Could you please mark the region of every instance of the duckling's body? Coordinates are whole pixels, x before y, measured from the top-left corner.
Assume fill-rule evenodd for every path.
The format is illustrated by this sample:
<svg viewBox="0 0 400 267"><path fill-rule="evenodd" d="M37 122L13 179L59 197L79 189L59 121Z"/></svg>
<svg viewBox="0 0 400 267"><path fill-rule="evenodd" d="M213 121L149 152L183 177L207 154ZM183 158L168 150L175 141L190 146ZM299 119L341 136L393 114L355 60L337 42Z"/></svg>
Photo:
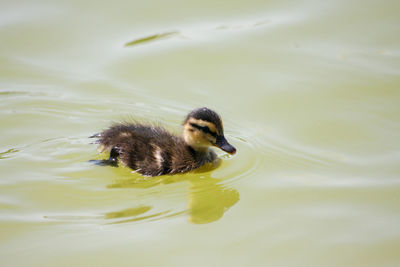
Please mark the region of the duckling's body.
<svg viewBox="0 0 400 267"><path fill-rule="evenodd" d="M157 176L167 174L173 174L186 172L198 168L206 163L213 162L217 157L215 153L209 146L217 146L229 153L234 154L237 150L227 142L223 135L223 131L222 122L219 116L212 110L205 108L201 108L193 111L188 115L184 122L184 127L183 136L179 137L170 133L163 128L149 125L121 123L113 126L99 134L92 136L98 138L98 142L102 151L110 151L110 156L107 163L116 166L119 158L121 163L142 174L148 176Z"/></svg>

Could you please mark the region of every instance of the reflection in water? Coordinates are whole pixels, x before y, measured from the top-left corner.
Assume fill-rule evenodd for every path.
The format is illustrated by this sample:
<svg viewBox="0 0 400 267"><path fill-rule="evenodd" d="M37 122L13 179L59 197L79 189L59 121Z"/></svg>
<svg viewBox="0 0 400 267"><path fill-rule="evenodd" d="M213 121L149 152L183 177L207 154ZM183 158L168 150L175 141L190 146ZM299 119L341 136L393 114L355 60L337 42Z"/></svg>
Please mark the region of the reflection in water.
<svg viewBox="0 0 400 267"><path fill-rule="evenodd" d="M161 212L145 216L130 218L132 219L127 219L114 222L110 223L111 224L115 224L131 222L143 220L153 218L155 218L165 214L169 213L169 211L163 211L165 212ZM127 210L122 210L124 211L116 212L117 213L122 214ZM111 219L107 217L109 213L105 215L106 219ZM130 210L129 208L128 210ZM111 213L113 213L112 211ZM126 216L128 216L127 214ZM117 216L116 218L118 218Z"/></svg>
<svg viewBox="0 0 400 267"><path fill-rule="evenodd" d="M154 218L164 215L164 217L173 217L185 213L189 213L189 221L196 224L203 224L213 222L221 218L225 212L239 200L239 195L238 191L223 184L220 179L215 179L210 177L210 172L204 173L205 169L201 168L194 173L183 175L152 177L134 176L134 178L117 180L114 184L109 185L108 188L147 188L155 186L181 182L189 182L191 185L188 194L188 210L172 213L171 210L164 211L153 214L142 216L152 208L149 206L144 206L122 210L105 214L105 219L111 219L124 218L124 220L117 221L112 223L121 223L130 222ZM212 168L216 168L215 164ZM129 219L126 217L134 217ZM210 165L207 169L210 170Z"/></svg>
<svg viewBox="0 0 400 267"><path fill-rule="evenodd" d="M121 218L135 216L137 216L146 212L150 210L152 208L149 206L142 206L142 207L127 209L120 211L114 212L110 212L105 215L105 217L106 219Z"/></svg>
<svg viewBox="0 0 400 267"><path fill-rule="evenodd" d="M189 221L196 224L201 224L213 222L221 218L225 212L239 200L239 194L237 190L230 188L226 188L225 185L219 183L220 179L205 178L197 177L189 180L192 185L189 192L189 202L188 207L190 216Z"/></svg>

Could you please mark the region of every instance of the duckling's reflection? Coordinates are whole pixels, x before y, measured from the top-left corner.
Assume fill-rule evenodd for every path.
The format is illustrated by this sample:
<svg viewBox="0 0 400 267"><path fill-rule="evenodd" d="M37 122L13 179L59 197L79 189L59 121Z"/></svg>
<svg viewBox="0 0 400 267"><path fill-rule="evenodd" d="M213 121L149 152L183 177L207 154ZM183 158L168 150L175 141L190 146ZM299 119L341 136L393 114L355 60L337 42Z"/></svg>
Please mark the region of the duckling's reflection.
<svg viewBox="0 0 400 267"><path fill-rule="evenodd" d="M190 186L188 207L189 209L189 221L196 224L203 224L213 222L219 220L227 210L235 204L239 199L239 195L238 191L232 188L229 188L222 184L220 179L215 179L208 177L203 178L199 177L188 179L192 186Z"/></svg>
<svg viewBox="0 0 400 267"><path fill-rule="evenodd" d="M188 213L190 222L196 224L201 224L210 223L219 220L230 207L239 201L239 195L238 191L223 184L220 179L211 178L209 171L220 165L220 162L216 164L205 166L190 174L147 178L145 177L137 177L127 180L120 180L108 186L108 188L147 188L159 185L181 182L188 182L191 184L188 195L188 210L171 214L169 210L146 216L145 213L152 208L149 206L143 206L105 214L105 219L111 219L124 218L123 220L112 222L115 223L122 223L154 218L162 216L169 217L178 215L184 213ZM127 218L135 216L129 219Z"/></svg>

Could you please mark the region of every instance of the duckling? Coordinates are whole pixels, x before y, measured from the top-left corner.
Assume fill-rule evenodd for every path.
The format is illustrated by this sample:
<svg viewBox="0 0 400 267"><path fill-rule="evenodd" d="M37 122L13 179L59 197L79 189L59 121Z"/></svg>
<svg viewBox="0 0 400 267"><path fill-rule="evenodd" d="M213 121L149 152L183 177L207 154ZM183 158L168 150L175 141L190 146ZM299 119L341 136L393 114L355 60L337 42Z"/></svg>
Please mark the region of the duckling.
<svg viewBox="0 0 400 267"><path fill-rule="evenodd" d="M183 133L181 137L172 134L163 128L139 123L122 123L116 124L104 131L90 137L98 138L97 142L101 151L106 151L110 153L109 159L105 161L107 165L118 166L118 160L124 165L145 176L156 176L168 174L174 174L187 172L195 169L207 163L213 162L217 157L215 152L209 147L215 146L230 154L236 154L236 148L229 143L224 136L223 124L220 117L217 113L210 109L203 107L194 110L188 114L183 123Z"/></svg>

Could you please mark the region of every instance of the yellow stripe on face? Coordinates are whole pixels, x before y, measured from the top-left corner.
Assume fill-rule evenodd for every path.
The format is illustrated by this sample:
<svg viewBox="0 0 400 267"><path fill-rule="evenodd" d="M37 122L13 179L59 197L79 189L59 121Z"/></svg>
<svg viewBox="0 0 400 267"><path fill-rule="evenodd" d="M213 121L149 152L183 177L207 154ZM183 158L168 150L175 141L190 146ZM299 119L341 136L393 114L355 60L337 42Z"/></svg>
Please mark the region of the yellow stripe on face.
<svg viewBox="0 0 400 267"><path fill-rule="evenodd" d="M188 121L188 123L190 123L198 125L202 127L203 127L207 126L210 130L210 131L218 134L222 134L218 132L216 127L215 124L210 122L199 119L191 118Z"/></svg>

